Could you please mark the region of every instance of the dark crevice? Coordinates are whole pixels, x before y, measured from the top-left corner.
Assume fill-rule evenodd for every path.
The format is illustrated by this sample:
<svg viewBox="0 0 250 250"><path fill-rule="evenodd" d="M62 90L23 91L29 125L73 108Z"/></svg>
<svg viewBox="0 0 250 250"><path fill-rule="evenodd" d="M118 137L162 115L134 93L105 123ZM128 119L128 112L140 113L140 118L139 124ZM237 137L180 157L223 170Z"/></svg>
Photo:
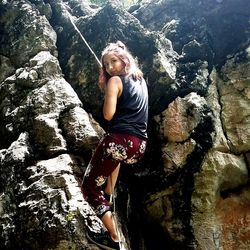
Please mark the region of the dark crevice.
<svg viewBox="0 0 250 250"><path fill-rule="evenodd" d="M250 179L246 184L237 186L237 187L230 189L224 190L220 192L220 197L223 199L229 198L230 196L235 195L240 196L240 193L241 195L243 189L248 188L250 187Z"/></svg>

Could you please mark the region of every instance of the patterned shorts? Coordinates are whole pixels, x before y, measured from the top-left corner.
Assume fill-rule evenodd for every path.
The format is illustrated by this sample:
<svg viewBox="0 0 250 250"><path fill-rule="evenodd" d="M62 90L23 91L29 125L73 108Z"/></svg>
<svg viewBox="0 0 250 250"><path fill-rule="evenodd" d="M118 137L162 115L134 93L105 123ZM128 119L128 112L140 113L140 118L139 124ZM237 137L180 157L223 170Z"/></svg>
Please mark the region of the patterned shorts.
<svg viewBox="0 0 250 250"><path fill-rule="evenodd" d="M103 191L107 179L119 164L121 162L128 164L133 164L139 161L143 156L145 152L146 146L146 140L141 139L135 136L125 134L113 133L111 134L107 134L104 138L99 144L96 150L93 155L91 160L86 170L82 185L82 190L85 198L94 209L97 215L97 216L101 217L106 212L110 210L109 202L104 198Z"/></svg>

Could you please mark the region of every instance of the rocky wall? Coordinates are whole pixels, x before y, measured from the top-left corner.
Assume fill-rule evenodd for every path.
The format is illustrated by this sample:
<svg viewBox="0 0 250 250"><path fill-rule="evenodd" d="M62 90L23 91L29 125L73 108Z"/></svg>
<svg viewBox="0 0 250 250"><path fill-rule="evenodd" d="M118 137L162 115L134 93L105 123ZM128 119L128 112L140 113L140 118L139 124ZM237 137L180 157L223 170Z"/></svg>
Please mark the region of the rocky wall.
<svg viewBox="0 0 250 250"><path fill-rule="evenodd" d="M99 249L87 241L85 232L87 226L97 231L101 228L100 222L82 196L80 189L80 183L93 150L105 131L105 122L102 118L101 111L103 95L97 87L98 67L93 57L70 22L70 16L98 56L107 43L120 40L127 45L143 70L149 91L149 138L146 156L143 161L134 166L122 165L117 191L117 212L119 227L125 249L139 250L188 249L237 249L246 250L250 248L249 211L249 149L250 145L249 116L250 56L249 39L250 23L249 4L247 0L229 1L144 1L128 10L122 9L118 1L110 1L102 8L85 1L26 0L14 1L3 0L0 4L0 207L0 249Z"/></svg>

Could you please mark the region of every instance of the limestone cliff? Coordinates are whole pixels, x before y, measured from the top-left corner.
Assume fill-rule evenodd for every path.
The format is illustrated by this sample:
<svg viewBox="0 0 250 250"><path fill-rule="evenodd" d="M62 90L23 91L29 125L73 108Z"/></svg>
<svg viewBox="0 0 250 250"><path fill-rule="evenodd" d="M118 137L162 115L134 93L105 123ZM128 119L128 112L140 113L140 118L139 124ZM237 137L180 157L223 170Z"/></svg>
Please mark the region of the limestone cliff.
<svg viewBox="0 0 250 250"><path fill-rule="evenodd" d="M147 152L143 162L133 166L123 165L117 188L117 212L119 228L125 248L133 250L198 249L246 250L250 248L250 187L249 183L250 139L250 2L246 0L216 0L212 1L180 0L143 1L127 10L121 8L118 1L111 1L102 8L82 0L1 0L0 5L0 211L0 249L99 249L95 245L88 243L85 233L87 226L100 231L101 224L81 194L80 183L93 150L105 131L105 123L101 114L103 96L97 86L98 68L94 58L71 23L72 19L98 56L107 43L120 40L126 44L137 59L148 83L150 108L149 137Z"/></svg>

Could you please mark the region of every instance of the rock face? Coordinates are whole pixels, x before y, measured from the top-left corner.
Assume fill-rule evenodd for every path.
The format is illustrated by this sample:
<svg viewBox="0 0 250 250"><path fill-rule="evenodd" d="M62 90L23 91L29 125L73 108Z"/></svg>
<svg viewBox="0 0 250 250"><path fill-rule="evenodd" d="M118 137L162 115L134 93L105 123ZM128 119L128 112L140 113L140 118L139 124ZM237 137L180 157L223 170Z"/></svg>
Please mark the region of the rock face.
<svg viewBox="0 0 250 250"><path fill-rule="evenodd" d="M249 189L250 133L249 121L250 113L250 35L250 2L246 0L212 1L144 1L126 11L120 7L119 2L111 1L102 8L85 1L24 0L14 1L3 0L0 4L0 220L0 249L99 249L86 240L86 226L96 231L100 230L101 224L81 194L80 183L93 150L104 133L105 125L101 113L103 96L97 87L98 67L93 56L89 51L72 25L71 18L99 57L102 50L108 42L122 40L137 58L148 83L150 109L148 149L144 160L135 166L123 166L117 188L117 205L118 225L125 248L134 250L177 249L237 249L246 250L250 248L250 193Z"/></svg>

